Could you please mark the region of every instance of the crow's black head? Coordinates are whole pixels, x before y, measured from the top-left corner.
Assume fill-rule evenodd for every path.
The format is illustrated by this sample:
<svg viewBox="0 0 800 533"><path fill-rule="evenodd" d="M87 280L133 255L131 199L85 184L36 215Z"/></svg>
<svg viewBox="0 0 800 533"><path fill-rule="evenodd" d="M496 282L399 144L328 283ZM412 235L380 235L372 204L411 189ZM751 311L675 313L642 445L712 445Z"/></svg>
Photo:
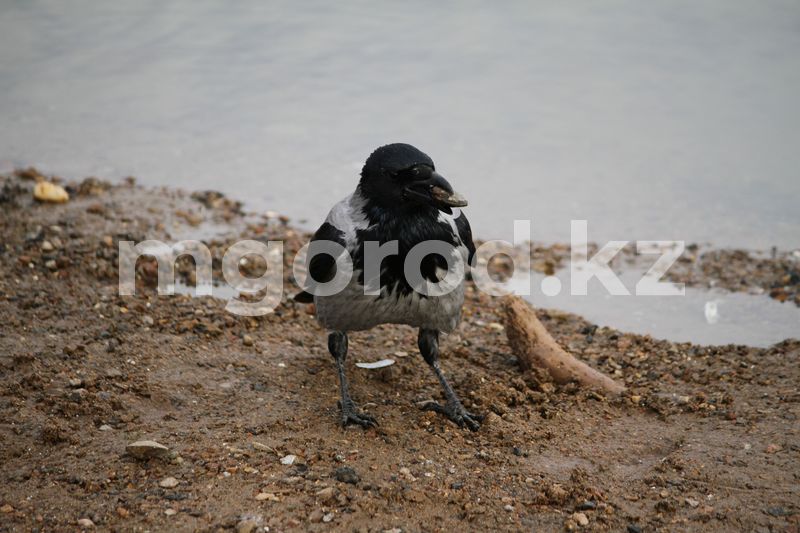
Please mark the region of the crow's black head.
<svg viewBox="0 0 800 533"><path fill-rule="evenodd" d="M453 190L449 183L435 171L434 163L429 156L409 144L397 143L383 146L375 150L368 158L362 170L360 184L361 193L369 200L380 206L388 208L397 207L430 205L450 214L452 207L462 207L467 205L466 200Z"/></svg>

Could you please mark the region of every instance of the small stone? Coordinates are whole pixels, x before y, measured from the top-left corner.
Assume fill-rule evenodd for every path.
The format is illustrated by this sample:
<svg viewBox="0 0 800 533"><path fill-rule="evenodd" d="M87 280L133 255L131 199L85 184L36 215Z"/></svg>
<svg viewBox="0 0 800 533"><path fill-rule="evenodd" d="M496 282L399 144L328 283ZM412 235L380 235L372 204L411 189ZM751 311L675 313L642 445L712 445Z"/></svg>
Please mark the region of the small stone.
<svg viewBox="0 0 800 533"><path fill-rule="evenodd" d="M51 259L47 261L46 261L44 265L50 270L56 270L57 268L57 264L55 260Z"/></svg>
<svg viewBox="0 0 800 533"><path fill-rule="evenodd" d="M296 455L290 454L285 456L280 459L281 464L286 465L292 465L296 459Z"/></svg>
<svg viewBox="0 0 800 533"><path fill-rule="evenodd" d="M514 507L510 504L506 504L503 509L509 512L513 512L514 511Z"/></svg>
<svg viewBox="0 0 800 533"><path fill-rule="evenodd" d="M141 320L144 325L149 327L154 325L154 320L151 316L147 315L142 315Z"/></svg>
<svg viewBox="0 0 800 533"><path fill-rule="evenodd" d="M258 494L257 494L255 498L258 501L268 501L279 502L280 498L273 493L270 493L262 492Z"/></svg>
<svg viewBox="0 0 800 533"><path fill-rule="evenodd" d="M577 510L580 511L594 510L597 506L596 502L590 500L586 500L577 506Z"/></svg>
<svg viewBox="0 0 800 533"><path fill-rule="evenodd" d="M767 508L766 512L772 516L779 517L792 515L791 511L787 511L784 507L771 507Z"/></svg>
<svg viewBox="0 0 800 533"><path fill-rule="evenodd" d="M159 486L163 488L174 488L178 486L179 482L176 478L172 477L166 477L159 482Z"/></svg>
<svg viewBox="0 0 800 533"><path fill-rule="evenodd" d="M327 502L332 501L335 497L336 493L336 489L333 487L326 487L316 492L316 495L319 500L323 502Z"/></svg>
<svg viewBox="0 0 800 533"><path fill-rule="evenodd" d="M95 527L95 525L93 521L88 518L82 518L77 521L77 523L80 527L87 528L91 528Z"/></svg>
<svg viewBox="0 0 800 533"><path fill-rule="evenodd" d="M236 533L252 533L257 530L259 525L258 521L254 518L247 518L240 521L236 526Z"/></svg>
<svg viewBox="0 0 800 533"><path fill-rule="evenodd" d="M320 509L318 508L316 509L310 513L308 517L310 522L314 523L318 523L321 522L324 515L324 512Z"/></svg>
<svg viewBox="0 0 800 533"><path fill-rule="evenodd" d="M78 403L80 403L88 393L87 389L82 388L78 388L72 390L68 395L69 400Z"/></svg>
<svg viewBox="0 0 800 533"><path fill-rule="evenodd" d="M685 500L686 504L687 504L692 507L698 507L700 503L698 500L690 497L686 497Z"/></svg>
<svg viewBox="0 0 800 533"><path fill-rule="evenodd" d="M110 431L114 429L109 425L105 424L104 424L98 428L100 432L101 431Z"/></svg>
<svg viewBox="0 0 800 533"><path fill-rule="evenodd" d="M69 195L66 190L62 187L53 183L42 181L35 184L33 194L35 199L42 202L59 203L63 203L69 201Z"/></svg>
<svg viewBox="0 0 800 533"><path fill-rule="evenodd" d="M332 513L327 513L322 517L322 521L326 523L328 523L332 521L334 516Z"/></svg>
<svg viewBox="0 0 800 533"><path fill-rule="evenodd" d="M147 459L157 457L163 457L167 455L169 451L167 447L155 441L147 440L142 440L129 444L126 448L127 453L138 459Z"/></svg>
<svg viewBox="0 0 800 533"><path fill-rule="evenodd" d="M1 507L0 508L0 512L7 514L12 513L14 510L13 506L9 504L5 504Z"/></svg>
<svg viewBox="0 0 800 533"><path fill-rule="evenodd" d="M639 526L635 524L628 524L626 530L627 528L627 533L642 533L642 528Z"/></svg>
<svg viewBox="0 0 800 533"><path fill-rule="evenodd" d="M416 479L411 472L409 468L405 467L401 467L399 470L400 475L405 479L409 481L416 481Z"/></svg>
<svg viewBox="0 0 800 533"><path fill-rule="evenodd" d="M72 378L70 379L69 380L69 386L73 388L77 388L82 386L83 384L83 380L79 378Z"/></svg>
<svg viewBox="0 0 800 533"><path fill-rule="evenodd" d="M487 426L489 426L497 424L501 419L497 414L491 411L485 416L485 422Z"/></svg>
<svg viewBox="0 0 800 533"><path fill-rule="evenodd" d="M46 240L44 240L40 246L42 251L45 252L49 252L54 250L54 246L53 245L50 241Z"/></svg>
<svg viewBox="0 0 800 533"><path fill-rule="evenodd" d="M242 338L243 345L248 347L253 346L254 342L254 339L249 335L244 335Z"/></svg>
<svg viewBox="0 0 800 533"><path fill-rule="evenodd" d="M774 443L772 443L767 446L765 451L769 454L773 454L782 450L782 446L779 445Z"/></svg>
<svg viewBox="0 0 800 533"><path fill-rule="evenodd" d="M121 517L122 518L127 518L130 514L130 513L126 508L122 507L118 507L116 510L117 515Z"/></svg>
<svg viewBox="0 0 800 533"><path fill-rule="evenodd" d="M353 484L357 484L360 480L360 479L357 473L352 467L347 466L343 466L338 468L333 471L333 477L339 481L345 483Z"/></svg>
<svg viewBox="0 0 800 533"><path fill-rule="evenodd" d="M168 516L173 516L178 513L177 512L176 510L171 508L167 508L164 512L165 515Z"/></svg>
<svg viewBox="0 0 800 533"><path fill-rule="evenodd" d="M252 447L256 450L268 452L272 452L275 451L271 447L259 442L255 441L252 442Z"/></svg>
<svg viewBox="0 0 800 533"><path fill-rule="evenodd" d="M558 504L562 503L566 500L568 496L568 492L559 484L554 484L546 488L545 492L547 496L551 501L553 503Z"/></svg>
<svg viewBox="0 0 800 533"><path fill-rule="evenodd" d="M498 331L503 331L504 327L501 323L493 322L488 324L488 327L493 330Z"/></svg>
<svg viewBox="0 0 800 533"><path fill-rule="evenodd" d="M589 523L588 517L583 513L581 512L577 512L572 515L572 519L581 527L586 527Z"/></svg>

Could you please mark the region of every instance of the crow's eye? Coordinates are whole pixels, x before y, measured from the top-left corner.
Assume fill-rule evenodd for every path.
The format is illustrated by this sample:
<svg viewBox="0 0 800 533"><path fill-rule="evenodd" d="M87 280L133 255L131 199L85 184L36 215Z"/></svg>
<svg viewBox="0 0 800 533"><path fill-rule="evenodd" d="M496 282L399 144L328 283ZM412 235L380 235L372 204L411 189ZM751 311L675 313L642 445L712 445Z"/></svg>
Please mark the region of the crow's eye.
<svg viewBox="0 0 800 533"><path fill-rule="evenodd" d="M417 165L398 172L395 176L400 179L414 181L426 179L430 177L431 171L430 167L423 165Z"/></svg>

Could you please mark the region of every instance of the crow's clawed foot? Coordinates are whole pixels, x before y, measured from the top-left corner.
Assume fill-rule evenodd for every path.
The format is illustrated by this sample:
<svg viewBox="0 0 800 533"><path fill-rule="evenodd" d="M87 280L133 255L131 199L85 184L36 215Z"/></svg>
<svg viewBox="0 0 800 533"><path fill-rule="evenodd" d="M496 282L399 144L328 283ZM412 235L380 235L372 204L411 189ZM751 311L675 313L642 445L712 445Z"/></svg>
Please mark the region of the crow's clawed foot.
<svg viewBox="0 0 800 533"><path fill-rule="evenodd" d="M432 400L419 405L422 410L433 411L443 414L460 427L466 427L473 431L477 431L480 427L481 423L484 418L482 415L473 414L466 410L460 402L449 402L444 406Z"/></svg>
<svg viewBox="0 0 800 533"><path fill-rule="evenodd" d="M377 426L377 422L373 416L367 413L359 411L353 401L342 403L340 400L339 405L341 409L341 421L343 428L351 424L355 424L365 428L373 427Z"/></svg>

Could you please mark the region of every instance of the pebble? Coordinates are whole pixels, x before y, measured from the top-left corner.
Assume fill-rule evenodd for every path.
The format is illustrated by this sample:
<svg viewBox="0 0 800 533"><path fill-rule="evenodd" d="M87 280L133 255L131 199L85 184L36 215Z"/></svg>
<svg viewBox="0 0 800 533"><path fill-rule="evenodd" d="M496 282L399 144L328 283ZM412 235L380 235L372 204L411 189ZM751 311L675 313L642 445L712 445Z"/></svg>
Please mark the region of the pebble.
<svg viewBox="0 0 800 533"><path fill-rule="evenodd" d="M270 493L262 492L258 494L257 494L255 498L258 501L268 501L279 502L280 498L273 493Z"/></svg>
<svg viewBox="0 0 800 533"><path fill-rule="evenodd" d="M361 480L357 473L352 467L346 466L341 467L337 468L333 471L333 477L339 481L345 483L356 484Z"/></svg>
<svg viewBox="0 0 800 533"><path fill-rule="evenodd" d="M236 533L251 533L257 530L259 525L259 521L255 518L245 518L239 522L236 526Z"/></svg>
<svg viewBox="0 0 800 533"><path fill-rule="evenodd" d="M51 270L56 270L57 268L57 264L55 260L51 259L45 262L45 267Z"/></svg>
<svg viewBox="0 0 800 533"><path fill-rule="evenodd" d="M62 187L53 183L41 181L34 186L33 194L35 199L42 202L61 203L67 202L69 199L69 195L66 190Z"/></svg>
<svg viewBox="0 0 800 533"><path fill-rule="evenodd" d="M101 431L110 431L113 429L110 425L104 424L98 428L100 432Z"/></svg>
<svg viewBox="0 0 800 533"><path fill-rule="evenodd" d="M326 523L328 523L332 521L334 516L332 513L327 513L322 517L322 521Z"/></svg>
<svg viewBox="0 0 800 533"><path fill-rule="evenodd" d="M252 446L255 450L270 452L274 452L273 448L270 447L262 443L255 441L251 442Z"/></svg>
<svg viewBox="0 0 800 533"><path fill-rule="evenodd" d="M172 477L166 477L159 482L159 486L163 488L173 488L177 486L178 486L179 482L176 478Z"/></svg>
<svg viewBox="0 0 800 533"><path fill-rule="evenodd" d="M53 245L50 241L46 240L44 240L41 245L41 250L44 252L49 252L54 250L54 246Z"/></svg>
<svg viewBox="0 0 800 533"><path fill-rule="evenodd" d="M168 516L173 516L178 513L177 512L176 510L171 508L167 508L164 512L165 515Z"/></svg>
<svg viewBox="0 0 800 533"><path fill-rule="evenodd" d="M694 498L688 497L684 499L686 503L687 504L692 507L695 507L699 506L700 502Z"/></svg>
<svg viewBox="0 0 800 533"><path fill-rule="evenodd" d="M514 507L510 504L506 504L504 507L505 510L509 512L513 512L514 511Z"/></svg>
<svg viewBox="0 0 800 533"><path fill-rule="evenodd" d="M589 523L588 517L583 513L581 512L577 512L572 515L572 519L581 527L586 527Z"/></svg>
<svg viewBox="0 0 800 533"><path fill-rule="evenodd" d="M154 324L154 320L151 316L147 315L143 315L141 318L142 323L146 326L153 326Z"/></svg>
<svg viewBox="0 0 800 533"><path fill-rule="evenodd" d="M280 459L281 464L286 465L292 465L296 459L296 455L290 454L285 456Z"/></svg>
<svg viewBox="0 0 800 533"><path fill-rule="evenodd" d="M333 500L336 494L336 491L334 487L326 487L316 492L316 496L322 501L325 502Z"/></svg>
<svg viewBox="0 0 800 533"><path fill-rule="evenodd" d="M788 516L792 514L791 511L788 511L782 507L769 507L766 511L769 515L777 517Z"/></svg>
<svg viewBox="0 0 800 533"><path fill-rule="evenodd" d="M254 342L254 339L249 335L244 335L242 338L243 345L246 346L253 346Z"/></svg>
<svg viewBox="0 0 800 533"><path fill-rule="evenodd" d="M406 467L401 467L399 470L400 475L404 478L409 481L414 481L416 480L415 476L412 475L410 469Z"/></svg>
<svg viewBox="0 0 800 533"><path fill-rule="evenodd" d="M77 388L82 386L83 384L83 380L79 378L72 378L70 379L69 380L69 386L73 388Z"/></svg>
<svg viewBox="0 0 800 533"><path fill-rule="evenodd" d="M0 512L7 514L12 513L14 510L13 506L9 504L5 504L1 507L0 508Z"/></svg>
<svg viewBox="0 0 800 533"><path fill-rule="evenodd" d="M127 453L138 459L147 459L157 457L163 457L167 455L169 451L167 447L155 441L147 440L140 441L137 441L127 445L126 449Z"/></svg>
<svg viewBox="0 0 800 533"><path fill-rule="evenodd" d="M68 394L68 398L73 402L80 403L83 399L88 393L87 389L82 388L78 388L73 390Z"/></svg>
<svg viewBox="0 0 800 533"><path fill-rule="evenodd" d="M87 518L82 518L77 521L77 523L80 527L87 528L91 528L95 527L95 525L93 521Z"/></svg>
<svg viewBox="0 0 800 533"><path fill-rule="evenodd" d="M592 510L596 509L597 505L594 501L588 500L587 500L578 505L577 510L580 511Z"/></svg>
<svg viewBox="0 0 800 533"><path fill-rule="evenodd" d="M497 414L491 411L485 416L485 423L489 426L495 424L497 424L501 419Z"/></svg>

